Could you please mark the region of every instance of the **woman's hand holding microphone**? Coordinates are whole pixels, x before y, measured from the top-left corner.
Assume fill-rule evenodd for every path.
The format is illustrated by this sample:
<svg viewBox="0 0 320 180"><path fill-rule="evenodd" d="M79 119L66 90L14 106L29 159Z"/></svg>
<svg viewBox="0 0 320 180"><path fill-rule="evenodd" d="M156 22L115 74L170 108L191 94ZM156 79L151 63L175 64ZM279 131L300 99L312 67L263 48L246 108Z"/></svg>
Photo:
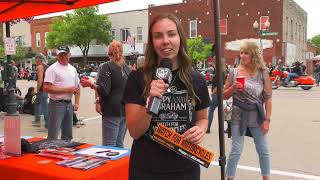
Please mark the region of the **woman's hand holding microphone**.
<svg viewBox="0 0 320 180"><path fill-rule="evenodd" d="M150 91L149 96L151 97L155 97L162 98L162 96L167 90L168 89L169 85L164 82L163 80L159 79L157 80L153 80L151 83L150 87Z"/></svg>

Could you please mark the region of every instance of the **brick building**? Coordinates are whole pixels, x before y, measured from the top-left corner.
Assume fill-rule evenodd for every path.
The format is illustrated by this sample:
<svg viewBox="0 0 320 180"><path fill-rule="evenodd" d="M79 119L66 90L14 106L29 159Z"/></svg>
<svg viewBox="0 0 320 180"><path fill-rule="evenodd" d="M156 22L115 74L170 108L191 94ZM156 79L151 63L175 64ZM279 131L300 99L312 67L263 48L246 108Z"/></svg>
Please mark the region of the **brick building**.
<svg viewBox="0 0 320 180"><path fill-rule="evenodd" d="M46 55L47 54L46 41L45 41L47 33L51 31L52 18L50 17L51 18L36 19L31 22L31 43L32 51L35 52L42 53ZM51 56L50 52L49 53Z"/></svg>
<svg viewBox="0 0 320 180"><path fill-rule="evenodd" d="M316 63L320 62L320 59L318 58L316 58L317 53L319 48L316 47L312 42L308 41L307 44L307 50L306 57L308 74L312 74L315 72L313 72L315 68Z"/></svg>
<svg viewBox="0 0 320 180"><path fill-rule="evenodd" d="M306 36L307 28L307 13L292 0L229 0L222 0L220 6L220 25L222 49L221 48L222 56L226 58L228 64L234 64L238 59L239 52L235 49L238 49L240 42L244 39L252 39L259 43L261 37L264 49L263 53L265 61L276 63L278 59L285 59L286 63L290 64L297 60L301 61L305 60L305 55L307 48L307 40ZM181 3L159 6L149 5L149 21L160 13L166 12L175 14L179 18L183 25L187 35L191 38L201 36L205 42L214 42L214 20L212 0L185 0ZM253 24L256 20L259 24L259 28L265 30L265 23L268 19L270 23L269 32L274 32L278 35L267 36L261 36L261 34L253 29Z"/></svg>

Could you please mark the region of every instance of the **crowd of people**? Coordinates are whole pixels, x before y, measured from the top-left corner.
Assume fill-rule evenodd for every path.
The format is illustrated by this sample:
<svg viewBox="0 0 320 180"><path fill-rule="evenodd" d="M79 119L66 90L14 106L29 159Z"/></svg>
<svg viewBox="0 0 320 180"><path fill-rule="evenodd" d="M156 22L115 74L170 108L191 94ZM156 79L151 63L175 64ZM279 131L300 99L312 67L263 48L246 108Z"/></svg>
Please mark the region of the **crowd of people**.
<svg viewBox="0 0 320 180"><path fill-rule="evenodd" d="M196 70L203 66L199 63L196 68L192 68L192 61L187 52L186 35L178 18L171 14L162 14L155 18L150 24L148 33L149 37L145 57L139 57L136 64L130 66L125 63L122 43L115 40L108 45L108 52L109 62L102 63L99 67L89 66L80 70L69 64L70 56L69 46L62 45L57 48L57 61L49 66L45 63L43 55L36 55L36 67L37 84L35 88L29 88L24 103L25 111L35 115L33 126L41 126L40 117L44 115L44 127L48 129L48 139L58 139L61 132L61 139L72 140L72 133L73 119L77 119L75 113L79 108L80 86L95 91L95 107L97 112L102 115L102 145L124 147L124 139L127 129L133 140L129 169L129 180L166 179L176 179L195 180L200 179L200 166L163 147L153 139L154 130L160 124L164 124L173 129L186 140L195 144L200 144L203 140L206 133L210 133L214 112L217 106L217 80L215 61L209 67L211 88L209 93L205 77ZM223 66L222 70L224 85L223 93L224 99L233 98L230 132L232 136L231 150L227 162L227 180L235 179L237 166L244 146L244 137L249 136L253 138L259 159L262 178L268 180L270 175L270 157L267 139L267 135L270 126L272 105L272 94L269 76L274 68L271 64L265 65L262 55L257 44L247 40L240 47L240 61L238 65L233 67ZM168 82L161 79L157 79L155 75L158 66L163 59L170 59L172 63L172 78ZM151 114L147 108L155 97L162 99L162 104L158 114ZM295 63L292 71L288 76L286 83L293 77L303 74L304 70L301 64ZM85 76L79 78L79 73L89 73L94 71L98 72L96 83ZM238 76L246 77L243 84L236 80ZM3 81L0 81L0 94L4 91ZM276 68L284 68L281 61ZM319 84L320 63L318 67L318 83Z"/></svg>

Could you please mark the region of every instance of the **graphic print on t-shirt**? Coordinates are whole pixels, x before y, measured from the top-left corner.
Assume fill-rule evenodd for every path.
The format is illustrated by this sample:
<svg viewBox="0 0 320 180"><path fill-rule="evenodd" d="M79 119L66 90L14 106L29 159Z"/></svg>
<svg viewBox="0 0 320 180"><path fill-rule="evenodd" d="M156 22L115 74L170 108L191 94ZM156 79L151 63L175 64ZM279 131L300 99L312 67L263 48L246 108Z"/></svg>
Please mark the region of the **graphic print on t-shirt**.
<svg viewBox="0 0 320 180"><path fill-rule="evenodd" d="M190 124L192 119L192 113L193 107L192 109L191 99L187 97L187 92L185 89L181 90L177 90L177 86L171 86L169 91L168 91L163 95L159 113L158 115L153 115L151 122L151 124L149 130L149 134L152 138L152 136L158 124L162 124L168 127L181 134L186 131L188 124Z"/></svg>

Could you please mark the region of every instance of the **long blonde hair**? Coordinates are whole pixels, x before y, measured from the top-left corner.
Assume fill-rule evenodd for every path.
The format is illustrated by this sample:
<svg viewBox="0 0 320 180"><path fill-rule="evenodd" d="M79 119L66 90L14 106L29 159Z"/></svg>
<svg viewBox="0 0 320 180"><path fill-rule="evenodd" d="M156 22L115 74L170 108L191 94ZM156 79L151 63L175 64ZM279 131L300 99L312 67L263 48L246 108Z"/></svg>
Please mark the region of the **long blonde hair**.
<svg viewBox="0 0 320 180"><path fill-rule="evenodd" d="M252 58L251 62L253 66L253 71L254 73L261 69L264 70L268 69L267 68L265 65L262 55L262 50L260 50L259 46L253 41L247 40L243 42L240 47L240 51L244 51L249 53L250 54Z"/></svg>
<svg viewBox="0 0 320 180"><path fill-rule="evenodd" d="M113 57L114 58L110 58L112 62L116 63L116 64L121 66L124 62L123 52L123 48L122 43L116 40L114 40L109 44L108 55Z"/></svg>
<svg viewBox="0 0 320 180"><path fill-rule="evenodd" d="M181 80L186 87L188 94L192 98L192 103L194 106L197 98L199 100L193 89L192 80L190 75L192 70L192 63L191 59L188 55L187 47L186 36L181 23L179 19L175 15L168 13L170 14L162 14L154 18L149 27L148 35L148 42L145 55L145 63L142 69L145 87L143 94L144 97L147 97L150 90L150 85L155 71L158 65L158 56L154 49L152 40L153 38L152 29L155 23L163 19L168 19L175 23L178 33L180 37L180 46L178 54L178 62L179 66L178 75Z"/></svg>

